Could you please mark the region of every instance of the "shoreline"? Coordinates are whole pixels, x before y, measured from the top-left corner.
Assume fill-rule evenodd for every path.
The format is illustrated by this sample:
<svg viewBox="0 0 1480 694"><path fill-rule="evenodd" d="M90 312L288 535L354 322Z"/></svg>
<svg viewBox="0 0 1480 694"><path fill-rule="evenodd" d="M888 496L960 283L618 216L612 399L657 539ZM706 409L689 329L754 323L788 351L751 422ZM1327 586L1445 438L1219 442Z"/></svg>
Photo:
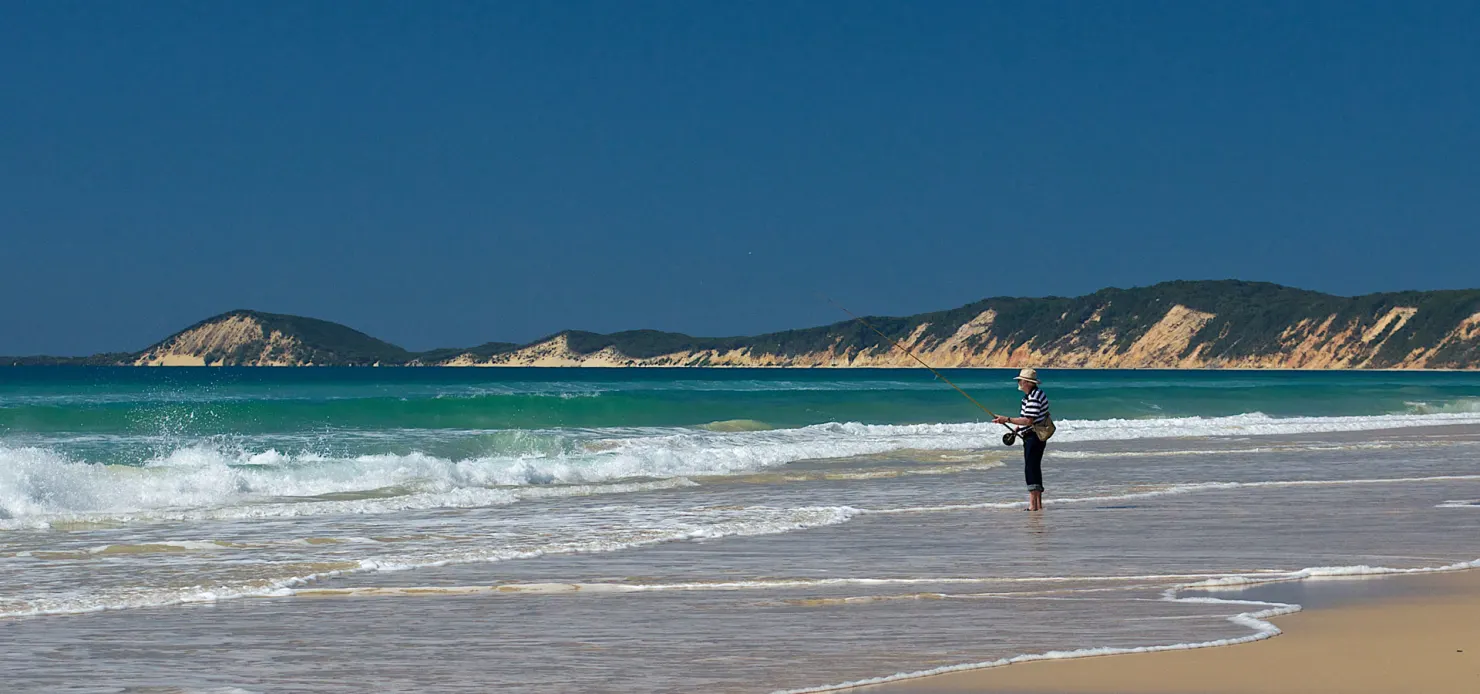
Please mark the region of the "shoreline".
<svg viewBox="0 0 1480 694"><path fill-rule="evenodd" d="M1415 572L1354 575L1345 580L1321 576L1271 582L1236 588L1184 587L1172 599L1216 600L1248 604L1253 610L1228 618L1257 630L1243 638L1127 649L1096 649L1028 655L990 663L964 664L921 673L903 673L864 681L799 690L810 692L838 691L853 694L939 694L967 692L978 694L1185 694L1190 691L1211 694L1386 694L1393 691L1480 692L1480 601L1480 560ZM1323 585L1344 587L1303 605L1282 600L1319 595Z"/></svg>

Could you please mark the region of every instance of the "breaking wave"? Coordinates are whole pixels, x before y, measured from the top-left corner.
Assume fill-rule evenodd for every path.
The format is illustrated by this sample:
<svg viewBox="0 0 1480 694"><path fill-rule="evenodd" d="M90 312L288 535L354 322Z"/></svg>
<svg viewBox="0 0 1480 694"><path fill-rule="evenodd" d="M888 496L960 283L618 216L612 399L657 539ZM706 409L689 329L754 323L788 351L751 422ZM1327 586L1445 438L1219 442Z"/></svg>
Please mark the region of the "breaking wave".
<svg viewBox="0 0 1480 694"><path fill-rule="evenodd" d="M423 451L353 455L259 449L199 439L129 465L103 464L47 446L0 446L0 527L43 524L55 519L241 517L387 512L420 508L502 505L529 498L536 487L560 487L562 494L620 492L689 485L688 478L743 475L802 461L897 454L904 458L919 450L979 450L995 447L1001 428L987 423L891 425L833 423L773 431L750 421L705 429L644 428L523 432L517 437L494 437L482 453L458 457L437 456ZM1255 413L1238 416L1061 421L1055 441L1063 442L1335 432L1480 423L1480 413L1277 418Z"/></svg>

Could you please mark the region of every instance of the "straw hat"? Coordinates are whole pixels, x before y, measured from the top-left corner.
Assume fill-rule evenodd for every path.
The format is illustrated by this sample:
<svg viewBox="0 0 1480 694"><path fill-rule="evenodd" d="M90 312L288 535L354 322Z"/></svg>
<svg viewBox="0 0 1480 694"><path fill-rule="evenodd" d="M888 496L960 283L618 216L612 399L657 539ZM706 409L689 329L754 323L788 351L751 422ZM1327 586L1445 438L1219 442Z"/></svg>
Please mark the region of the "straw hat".
<svg viewBox="0 0 1480 694"><path fill-rule="evenodd" d="M1036 369L1030 367L1021 369L1021 370L1018 376L1014 377L1014 380L1023 381L1028 381L1036 385L1040 383L1036 373Z"/></svg>

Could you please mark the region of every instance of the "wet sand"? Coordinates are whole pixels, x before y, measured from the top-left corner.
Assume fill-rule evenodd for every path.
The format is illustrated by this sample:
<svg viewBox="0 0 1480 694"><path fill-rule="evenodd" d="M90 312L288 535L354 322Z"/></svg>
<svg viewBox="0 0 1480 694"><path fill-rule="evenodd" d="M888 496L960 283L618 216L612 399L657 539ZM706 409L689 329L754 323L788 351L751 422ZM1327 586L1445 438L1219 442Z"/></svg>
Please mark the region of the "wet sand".
<svg viewBox="0 0 1480 694"><path fill-rule="evenodd" d="M1350 694L1406 692L1473 694L1480 691L1480 569L1462 572L1351 581L1310 581L1266 586L1244 592L1220 591L1216 597L1300 602L1305 597L1305 611L1271 620L1285 633L1267 640L1233 646L1022 663L854 689L858 694L929 694L951 692L991 694L1023 694L1049 692L1064 694L1233 694Z"/></svg>

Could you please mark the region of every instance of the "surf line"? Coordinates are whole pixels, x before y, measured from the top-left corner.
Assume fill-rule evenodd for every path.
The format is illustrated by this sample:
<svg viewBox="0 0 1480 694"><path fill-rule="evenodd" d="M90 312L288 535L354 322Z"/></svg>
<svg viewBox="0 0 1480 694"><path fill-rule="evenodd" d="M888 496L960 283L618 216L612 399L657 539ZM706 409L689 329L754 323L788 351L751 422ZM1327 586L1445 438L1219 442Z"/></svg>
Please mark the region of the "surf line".
<svg viewBox="0 0 1480 694"><path fill-rule="evenodd" d="M938 378L947 384L994 419L998 416L993 412L907 348L898 340L891 338L856 314L855 314L825 295L824 299L850 316L858 322L887 341L933 373ZM1002 424L1013 436L1017 433L1010 425ZM1010 440L1004 435L1004 444L1012 445Z"/></svg>
<svg viewBox="0 0 1480 694"><path fill-rule="evenodd" d="M1398 484L1449 481L1480 481L1480 475L1438 475L1434 476L1391 478L1354 478L1348 479L1227 482L1214 481L1176 484L1153 490L1083 497L1060 498L1044 504L1076 504L1109 502L1206 492L1267 488ZM855 513L862 515L883 515L928 513L986 509L1008 509L1021 508L1025 502L981 502L968 504L951 504L932 506L886 508L855 508ZM1446 502L1436 507L1448 509L1450 502Z"/></svg>
<svg viewBox="0 0 1480 694"><path fill-rule="evenodd" d="M1439 566L1408 568L1374 567L1365 565L1340 567L1314 567L1261 577L1217 579L1175 585L1163 591L1159 599L1164 602L1240 606L1256 608L1224 618L1229 622L1249 629L1252 633L1242 636L1202 641L1134 647L1092 647L1025 654L989 661L964 663L827 685L776 691L771 694L817 694L957 672L995 668L1022 662L1069 659L1110 655L1190 650L1240 644L1270 639L1284 632L1268 619L1300 612L1303 608L1301 604L1201 596L1181 596L1186 590L1237 589L1260 583L1296 581L1333 577L1379 578L1384 576L1441 573L1480 569L1480 559Z"/></svg>
<svg viewBox="0 0 1480 694"><path fill-rule="evenodd" d="M1254 632L1245 636L1195 642L1135 647L1093 647L1069 650L1056 650L1039 653L1025 654L989 661L943 666L927 670L901 673L821 686L776 691L772 694L815 694L845 690L957 672L994 668L1017 663L1048 660L1074 659L1097 656L1198 649L1246 643L1269 639L1284 632L1267 619L1295 613L1303 609L1300 604L1235 599L1162 597L1163 601L1209 604L1222 604L1259 608L1227 617L1227 621L1248 628Z"/></svg>

